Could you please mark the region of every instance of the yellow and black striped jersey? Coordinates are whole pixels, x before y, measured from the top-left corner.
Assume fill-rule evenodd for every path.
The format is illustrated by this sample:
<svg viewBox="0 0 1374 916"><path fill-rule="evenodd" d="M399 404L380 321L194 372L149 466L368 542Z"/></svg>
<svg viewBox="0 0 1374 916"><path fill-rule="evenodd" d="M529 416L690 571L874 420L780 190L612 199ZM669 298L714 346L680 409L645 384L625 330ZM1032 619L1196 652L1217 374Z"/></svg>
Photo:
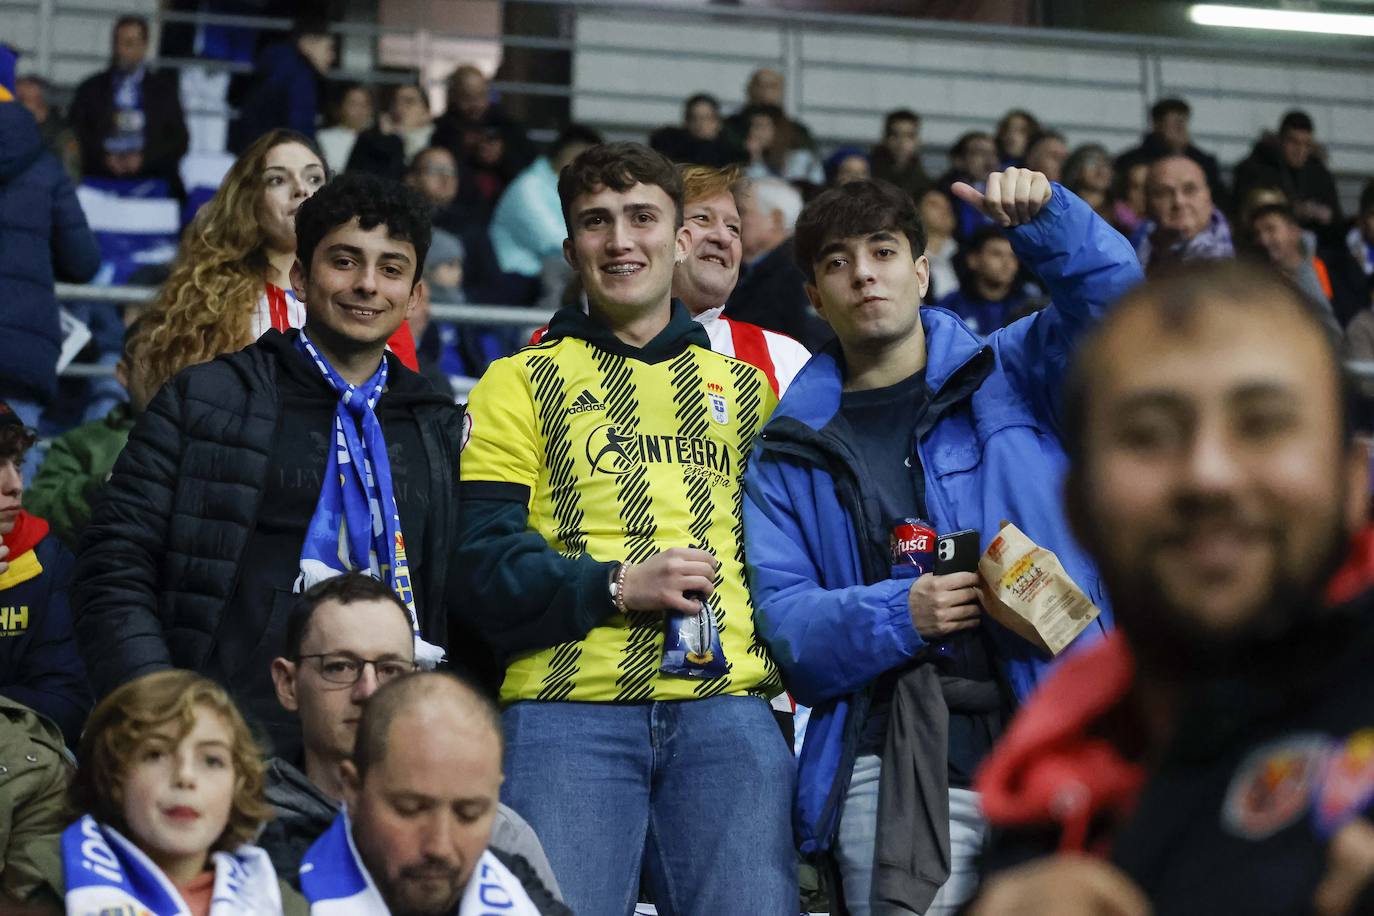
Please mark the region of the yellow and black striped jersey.
<svg viewBox="0 0 1374 916"><path fill-rule="evenodd" d="M663 613L609 614L583 639L512 657L500 692L503 702L531 699L606 702L689 699L746 692L769 696L781 690L778 672L755 628L744 568L742 514L744 466L755 439L777 403L764 372L746 363L695 345L655 364L611 352L575 337L562 337L493 362L471 393L461 469L462 482L511 484L529 488L528 526L560 554L639 563L670 547L698 547L712 552L720 563L712 603L730 673L712 680L662 674Z"/></svg>

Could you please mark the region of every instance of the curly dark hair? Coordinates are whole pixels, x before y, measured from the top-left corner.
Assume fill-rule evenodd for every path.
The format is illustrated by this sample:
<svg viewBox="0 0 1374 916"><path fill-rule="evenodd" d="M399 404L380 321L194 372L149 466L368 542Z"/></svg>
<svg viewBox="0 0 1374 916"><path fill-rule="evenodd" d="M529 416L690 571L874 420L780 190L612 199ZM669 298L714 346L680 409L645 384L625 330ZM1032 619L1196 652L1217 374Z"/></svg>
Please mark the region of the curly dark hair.
<svg viewBox="0 0 1374 916"><path fill-rule="evenodd" d="M570 206L579 195L607 188L622 193L638 183L658 186L670 197L676 209L675 226L682 226L683 195L681 179L674 164L660 153L642 144L630 142L618 142L590 147L575 158L559 175L558 190L563 214L570 239L575 232L570 216Z"/></svg>
<svg viewBox="0 0 1374 916"><path fill-rule="evenodd" d="M363 173L348 173L329 183L301 204L296 216L297 257L308 274L315 249L328 233L356 218L364 232L385 224L392 239L411 243L415 247L416 263L412 286L422 278L425 260L431 241L430 207L418 193L397 181Z"/></svg>
<svg viewBox="0 0 1374 916"><path fill-rule="evenodd" d="M36 437L31 429L21 425L7 425L0 429L0 460L10 459L21 460L27 452L36 443Z"/></svg>
<svg viewBox="0 0 1374 916"><path fill-rule="evenodd" d="M914 260L925 253L927 238L925 228L912 197L890 183L879 180L862 180L826 190L805 206L796 223L793 242L796 261L809 282L815 283L815 264L822 248L831 241L883 231L901 232L908 240Z"/></svg>

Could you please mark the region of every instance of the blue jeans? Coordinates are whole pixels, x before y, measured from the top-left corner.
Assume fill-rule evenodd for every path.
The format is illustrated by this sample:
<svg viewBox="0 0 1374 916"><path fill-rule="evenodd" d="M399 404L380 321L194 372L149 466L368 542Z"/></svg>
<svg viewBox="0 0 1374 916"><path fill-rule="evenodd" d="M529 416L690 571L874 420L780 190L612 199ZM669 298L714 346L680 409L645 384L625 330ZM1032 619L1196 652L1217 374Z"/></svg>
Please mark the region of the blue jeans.
<svg viewBox="0 0 1374 916"><path fill-rule="evenodd" d="M511 706L502 714L507 745L502 800L530 822L541 840L569 906L575 913L602 916L633 913L639 893L642 868L659 913L668 916L743 914L780 916L798 911L798 881L790 817L795 778L794 760L765 701L754 697L727 696L701 700L623 704L522 701Z"/></svg>
<svg viewBox="0 0 1374 916"><path fill-rule="evenodd" d="M911 911L890 905L875 907L871 901L879 796L880 758L874 754L857 757L841 818L835 852L844 888L845 902L852 916L910 916ZM950 828L951 874L926 911L925 916L952 916L977 890L976 859L987 845L989 830L980 808L978 794L966 789L950 788Z"/></svg>

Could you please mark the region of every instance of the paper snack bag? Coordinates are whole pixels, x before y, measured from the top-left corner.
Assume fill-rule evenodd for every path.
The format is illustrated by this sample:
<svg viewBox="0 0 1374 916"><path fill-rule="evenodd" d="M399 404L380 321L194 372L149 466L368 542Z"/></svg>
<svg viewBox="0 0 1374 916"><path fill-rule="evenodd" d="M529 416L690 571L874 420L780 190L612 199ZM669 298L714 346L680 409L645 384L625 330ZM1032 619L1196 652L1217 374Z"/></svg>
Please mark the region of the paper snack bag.
<svg viewBox="0 0 1374 916"><path fill-rule="evenodd" d="M988 613L1005 627L1056 656L1099 615L1100 611L1068 575L1054 553L1037 545L1014 524L1005 523L979 560L979 571L984 581L984 594Z"/></svg>

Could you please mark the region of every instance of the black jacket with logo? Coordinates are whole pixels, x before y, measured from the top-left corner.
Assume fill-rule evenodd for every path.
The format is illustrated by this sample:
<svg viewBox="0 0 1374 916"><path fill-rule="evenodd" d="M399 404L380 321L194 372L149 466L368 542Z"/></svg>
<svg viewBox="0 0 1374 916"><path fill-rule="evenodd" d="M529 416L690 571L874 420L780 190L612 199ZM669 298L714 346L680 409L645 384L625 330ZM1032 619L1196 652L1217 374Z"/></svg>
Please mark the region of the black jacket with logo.
<svg viewBox="0 0 1374 916"><path fill-rule="evenodd" d="M1147 892L1157 913L1212 913L1285 914L1310 912L1313 893L1326 869L1329 838L1347 819L1366 815L1374 798L1374 594L1368 593L1342 609L1311 617L1280 652L1257 653L1247 675L1210 683L1189 698L1174 741L1139 798L1134 818L1119 832L1113 845L1113 859Z"/></svg>
<svg viewBox="0 0 1374 916"><path fill-rule="evenodd" d="M161 390L136 425L82 537L73 596L78 641L98 696L142 673L172 666L201 671L225 685L249 716L265 724L281 753L293 752L298 726L278 705L269 679L270 660L281 653L305 531L318 499L338 398L316 366L294 348L295 332L269 332L244 350L183 371ZM457 483L462 410L389 354L390 381L376 408L387 442L422 632L428 640L448 648L451 661L480 678L491 677L480 641L454 628L457 618L445 601L458 518Z"/></svg>

